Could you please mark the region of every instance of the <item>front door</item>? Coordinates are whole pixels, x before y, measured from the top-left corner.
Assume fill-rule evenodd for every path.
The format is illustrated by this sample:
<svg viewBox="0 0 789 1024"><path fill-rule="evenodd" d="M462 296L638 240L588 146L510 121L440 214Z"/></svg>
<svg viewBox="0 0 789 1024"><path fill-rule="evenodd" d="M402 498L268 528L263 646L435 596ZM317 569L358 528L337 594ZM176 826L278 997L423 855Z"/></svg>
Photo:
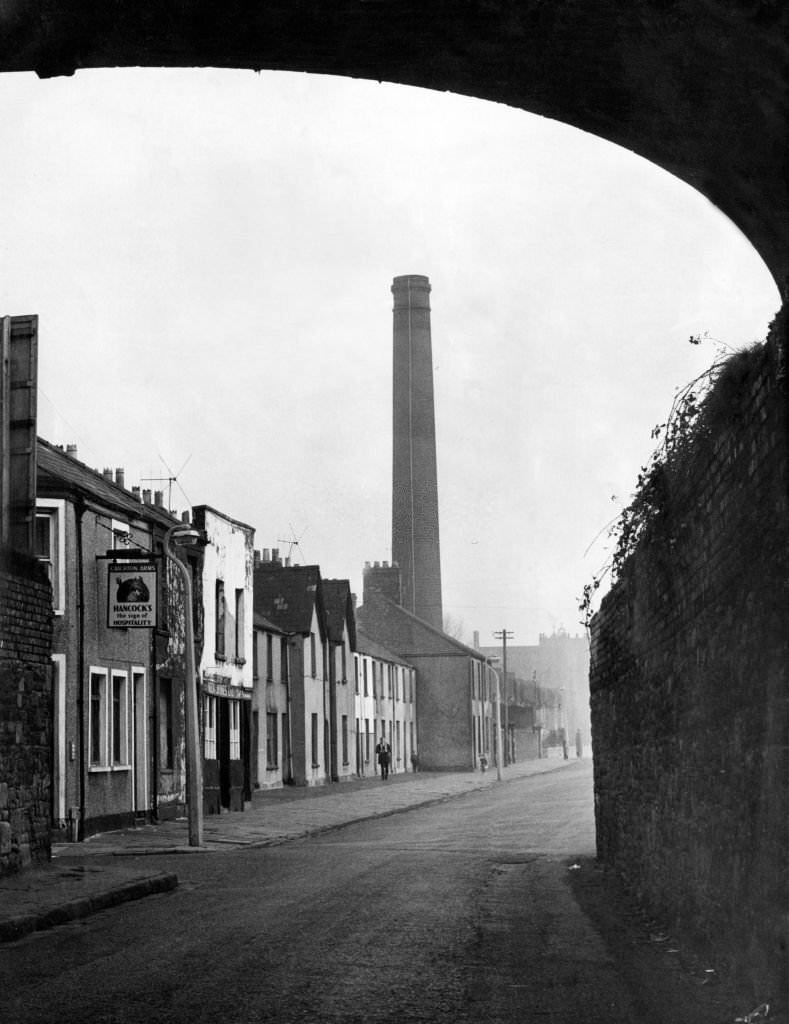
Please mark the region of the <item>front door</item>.
<svg viewBox="0 0 789 1024"><path fill-rule="evenodd" d="M223 698L217 698L217 704L218 718L217 753L219 776L220 806L229 809L230 805L231 780L230 773L230 702Z"/></svg>

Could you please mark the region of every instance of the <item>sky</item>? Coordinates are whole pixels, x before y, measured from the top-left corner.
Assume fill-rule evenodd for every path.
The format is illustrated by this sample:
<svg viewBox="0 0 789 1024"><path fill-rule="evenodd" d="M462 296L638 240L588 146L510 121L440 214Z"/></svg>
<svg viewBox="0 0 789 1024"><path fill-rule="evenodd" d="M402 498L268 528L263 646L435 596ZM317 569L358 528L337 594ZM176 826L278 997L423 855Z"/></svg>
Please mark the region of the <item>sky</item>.
<svg viewBox="0 0 789 1024"><path fill-rule="evenodd" d="M31 74L0 74L0 118L11 145L0 164L0 315L39 314L39 434L55 444L77 443L79 459L94 467L124 467L126 484L171 491L174 510L206 503L256 528L256 548L277 548L298 563L319 564L325 577L347 578L360 597L363 562L391 559L391 279L405 273L430 277L444 611L467 642L505 628L523 645L560 629L581 634L579 595L611 555L605 527L629 501L640 468L652 451L651 428L664 420L675 391L714 361L718 341L735 348L763 338L780 302L762 259L736 228L697 191L632 153L560 123L489 102L406 87L303 74L189 69L94 70L42 81ZM689 335L707 335L702 346L689 345Z"/></svg>

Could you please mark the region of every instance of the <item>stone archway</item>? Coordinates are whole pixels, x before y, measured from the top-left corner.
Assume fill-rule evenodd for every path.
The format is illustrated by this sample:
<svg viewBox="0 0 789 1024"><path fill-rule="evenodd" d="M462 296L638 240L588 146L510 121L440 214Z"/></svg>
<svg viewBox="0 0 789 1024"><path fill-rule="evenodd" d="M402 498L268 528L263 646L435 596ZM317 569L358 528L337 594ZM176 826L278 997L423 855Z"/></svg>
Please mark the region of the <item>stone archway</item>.
<svg viewBox="0 0 789 1024"><path fill-rule="evenodd" d="M677 175L704 194L741 229L761 255L786 298L789 267L789 105L787 99L789 10L777 0L618 0L420 0L235 0L221 4L190 0L164 6L154 0L110 5L98 0L42 0L34 6L11 0L0 8L0 71L35 70L40 76L69 75L81 68L123 66L209 66L313 72L382 80L475 96L554 118L618 143Z"/></svg>

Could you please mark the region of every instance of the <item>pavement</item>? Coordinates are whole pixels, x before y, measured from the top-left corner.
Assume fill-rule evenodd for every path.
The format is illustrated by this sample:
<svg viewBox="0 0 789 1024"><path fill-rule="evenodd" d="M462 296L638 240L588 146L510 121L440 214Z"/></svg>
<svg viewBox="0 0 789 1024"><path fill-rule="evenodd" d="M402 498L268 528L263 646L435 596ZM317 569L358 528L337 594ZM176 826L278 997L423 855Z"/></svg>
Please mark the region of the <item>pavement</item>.
<svg viewBox="0 0 789 1024"><path fill-rule="evenodd" d="M203 844L198 847L189 845L186 819L98 834L78 843L53 845L52 860L46 865L0 879L0 942L14 941L30 933L72 921L127 901L174 889L178 883L177 873L157 867L156 858L166 854L207 855L217 851L246 850L275 845L341 828L355 822L391 815L411 808L432 804L522 778L562 770L579 762L556 757L513 764L502 769L502 781L498 782L496 770L446 773L427 772L394 774L386 781L374 777L317 787L293 787L256 791L248 810L204 817Z"/></svg>

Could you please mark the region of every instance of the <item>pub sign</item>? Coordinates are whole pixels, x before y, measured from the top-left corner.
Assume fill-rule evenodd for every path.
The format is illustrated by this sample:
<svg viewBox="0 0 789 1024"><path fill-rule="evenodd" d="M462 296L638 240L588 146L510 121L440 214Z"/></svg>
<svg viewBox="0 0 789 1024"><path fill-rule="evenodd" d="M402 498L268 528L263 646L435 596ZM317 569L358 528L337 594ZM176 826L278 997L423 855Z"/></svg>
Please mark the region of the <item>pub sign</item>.
<svg viewBox="0 0 789 1024"><path fill-rule="evenodd" d="M136 628L155 627L157 622L157 567L155 562L141 562L115 562L108 565L108 627L113 628Z"/></svg>

